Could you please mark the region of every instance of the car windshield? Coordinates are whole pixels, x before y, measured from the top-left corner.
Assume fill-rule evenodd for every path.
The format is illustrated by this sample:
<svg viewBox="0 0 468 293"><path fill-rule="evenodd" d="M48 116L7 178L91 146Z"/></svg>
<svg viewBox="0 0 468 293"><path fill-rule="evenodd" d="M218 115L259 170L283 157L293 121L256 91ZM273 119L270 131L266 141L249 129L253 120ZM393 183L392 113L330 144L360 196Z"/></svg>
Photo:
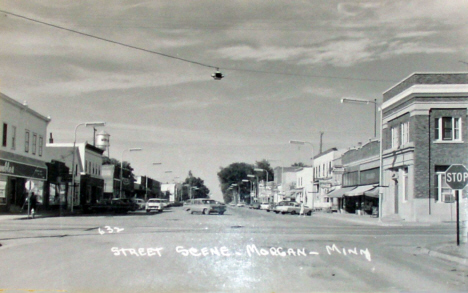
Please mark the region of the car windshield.
<svg viewBox="0 0 468 293"><path fill-rule="evenodd" d="M216 201L214 200L203 200L203 203L206 204L216 204Z"/></svg>

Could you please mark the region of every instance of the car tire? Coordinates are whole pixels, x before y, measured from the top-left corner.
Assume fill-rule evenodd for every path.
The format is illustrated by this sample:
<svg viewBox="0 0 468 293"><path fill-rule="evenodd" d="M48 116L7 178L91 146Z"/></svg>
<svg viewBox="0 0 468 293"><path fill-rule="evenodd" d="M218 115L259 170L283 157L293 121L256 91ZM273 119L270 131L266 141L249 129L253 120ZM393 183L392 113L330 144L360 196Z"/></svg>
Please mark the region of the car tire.
<svg viewBox="0 0 468 293"><path fill-rule="evenodd" d="M281 212L282 215L283 213L283 215L287 213L285 212Z"/></svg>
<svg viewBox="0 0 468 293"><path fill-rule="evenodd" d="M291 215L295 215L297 213L294 211L295 210L291 211Z"/></svg>
<svg viewBox="0 0 468 293"><path fill-rule="evenodd" d="M312 216L312 211L310 211L306 214L309 216Z"/></svg>
<svg viewBox="0 0 468 293"><path fill-rule="evenodd" d="M190 210L190 214L193 214L195 212L191 211Z"/></svg>
<svg viewBox="0 0 468 293"><path fill-rule="evenodd" d="M224 212L220 212L217 214L222 215L224 214Z"/></svg>
<svg viewBox="0 0 468 293"><path fill-rule="evenodd" d="M149 213L150 213L151 210L147 209L146 212Z"/></svg>

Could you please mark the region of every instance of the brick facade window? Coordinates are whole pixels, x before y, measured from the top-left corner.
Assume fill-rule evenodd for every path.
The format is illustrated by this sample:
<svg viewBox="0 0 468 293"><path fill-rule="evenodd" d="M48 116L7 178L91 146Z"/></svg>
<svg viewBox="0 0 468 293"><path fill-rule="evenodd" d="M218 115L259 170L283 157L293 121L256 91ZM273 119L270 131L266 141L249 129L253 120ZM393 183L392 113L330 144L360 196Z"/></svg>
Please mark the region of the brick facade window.
<svg viewBox="0 0 468 293"><path fill-rule="evenodd" d="M401 138L401 145L404 145L408 143L409 141L409 122L405 122L400 124Z"/></svg>
<svg viewBox="0 0 468 293"><path fill-rule="evenodd" d="M461 123L462 123L461 118L449 117L441 117L435 119L435 141L462 141L461 134L461 128L462 130Z"/></svg>
<svg viewBox="0 0 468 293"><path fill-rule="evenodd" d="M449 166L435 166L435 200L436 202L445 203L450 203L454 201L454 193L452 189L450 188L446 182L445 174L446 168L447 170Z"/></svg>
<svg viewBox="0 0 468 293"><path fill-rule="evenodd" d="M391 130L391 147L394 148L398 148L398 147L400 144L400 137L398 129L398 127L392 127Z"/></svg>

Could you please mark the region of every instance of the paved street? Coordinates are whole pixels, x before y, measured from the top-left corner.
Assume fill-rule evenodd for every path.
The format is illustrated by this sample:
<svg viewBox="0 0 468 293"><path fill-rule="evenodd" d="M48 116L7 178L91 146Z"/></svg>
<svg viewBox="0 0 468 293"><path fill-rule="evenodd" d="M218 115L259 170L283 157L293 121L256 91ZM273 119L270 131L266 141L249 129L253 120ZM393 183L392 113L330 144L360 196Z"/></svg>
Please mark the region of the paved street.
<svg viewBox="0 0 468 293"><path fill-rule="evenodd" d="M24 292L31 289L40 292L294 292L377 292L426 291L434 292L465 291L468 274L467 267L419 253L417 247L449 242L454 238L453 225L445 224L414 226L386 227L339 221L316 215L305 217L277 214L244 208L230 207L225 215L191 215L178 206L159 214L136 213L125 215L111 215L37 218L33 220L2 220L0 231L1 254L0 281L0 292Z"/></svg>

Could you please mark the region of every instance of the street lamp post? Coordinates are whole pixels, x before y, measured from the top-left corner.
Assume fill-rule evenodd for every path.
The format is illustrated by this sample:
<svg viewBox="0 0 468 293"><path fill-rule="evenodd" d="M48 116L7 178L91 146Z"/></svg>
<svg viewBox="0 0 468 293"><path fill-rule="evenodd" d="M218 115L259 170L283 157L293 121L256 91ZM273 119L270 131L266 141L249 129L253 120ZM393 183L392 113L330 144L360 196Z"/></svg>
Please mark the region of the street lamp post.
<svg viewBox="0 0 468 293"><path fill-rule="evenodd" d="M259 168L255 168L254 171L259 172L264 172L262 171L266 172L266 180L264 188L265 190L265 194L267 194L266 190L268 189L266 188L268 183L268 170ZM268 201L269 203L269 199L268 197Z"/></svg>
<svg viewBox="0 0 468 293"><path fill-rule="evenodd" d="M374 137L376 137L377 123L377 101L375 98L374 101L362 99L350 98L342 98L341 101L341 103L353 103L370 104L374 104Z"/></svg>
<svg viewBox="0 0 468 293"><path fill-rule="evenodd" d="M284 177L283 179L284 173L284 165L282 160L267 160L270 161L279 161L281 164L281 192L284 192L283 185ZM279 201L278 196L277 197L277 201ZM275 175L275 179L277 179L276 177Z"/></svg>
<svg viewBox="0 0 468 293"><path fill-rule="evenodd" d="M123 171L123 156L126 151L132 152L136 151L140 151L143 149L141 148L128 148L130 149L125 149L122 153L121 157L120 172L120 183L119 198L122 198L122 193Z"/></svg>
<svg viewBox="0 0 468 293"><path fill-rule="evenodd" d="M200 189L196 186L191 186L190 188L191 200L192 198L192 188L194 190L198 190ZM194 197L194 194L193 195Z"/></svg>
<svg viewBox="0 0 468 293"><path fill-rule="evenodd" d="M239 191L239 184L231 184L231 187L237 187L237 195L235 197L236 200L235 201L236 205L238 203Z"/></svg>
<svg viewBox="0 0 468 293"><path fill-rule="evenodd" d="M256 186L255 191L257 191L257 183L258 179L256 175L248 174L247 177L254 179L255 177L256 181L254 182L256 182ZM254 197L255 201L259 201L258 200L256 192ZM253 192L253 184L251 184L251 196Z"/></svg>
<svg viewBox="0 0 468 293"><path fill-rule="evenodd" d="M73 213L74 204L75 188L75 183L76 169L75 165L76 147L76 136L78 127L84 125L87 127L105 126L106 122L84 122L86 123L81 123L77 125L76 125L74 133L74 139L73 148L72 153L73 151L72 166L72 185L71 206L71 212Z"/></svg>
<svg viewBox="0 0 468 293"><path fill-rule="evenodd" d="M249 193L250 203L252 203L251 197L252 189L252 184L251 180L247 179L243 179L242 182L248 182L249 184Z"/></svg>
<svg viewBox="0 0 468 293"><path fill-rule="evenodd" d="M379 222L381 222L382 218L382 210L383 200L382 202L383 196L383 144L382 140L383 136L383 110L380 106L379 110L380 112L380 131L379 160L379 212Z"/></svg>

